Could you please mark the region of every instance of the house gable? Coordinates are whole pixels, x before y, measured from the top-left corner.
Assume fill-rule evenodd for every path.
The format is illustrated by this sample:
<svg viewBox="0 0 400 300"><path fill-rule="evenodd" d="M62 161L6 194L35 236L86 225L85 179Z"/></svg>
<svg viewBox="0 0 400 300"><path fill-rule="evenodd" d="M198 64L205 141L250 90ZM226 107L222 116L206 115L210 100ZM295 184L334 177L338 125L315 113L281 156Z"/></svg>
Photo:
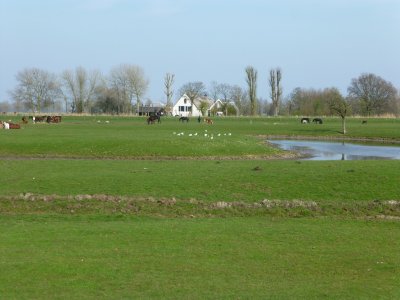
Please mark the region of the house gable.
<svg viewBox="0 0 400 300"><path fill-rule="evenodd" d="M196 117L198 116L202 116L201 112L196 104L196 99L193 104L192 106L192 104L189 97L185 94L178 99L178 100L173 107L172 111L172 115L175 116L192 116Z"/></svg>

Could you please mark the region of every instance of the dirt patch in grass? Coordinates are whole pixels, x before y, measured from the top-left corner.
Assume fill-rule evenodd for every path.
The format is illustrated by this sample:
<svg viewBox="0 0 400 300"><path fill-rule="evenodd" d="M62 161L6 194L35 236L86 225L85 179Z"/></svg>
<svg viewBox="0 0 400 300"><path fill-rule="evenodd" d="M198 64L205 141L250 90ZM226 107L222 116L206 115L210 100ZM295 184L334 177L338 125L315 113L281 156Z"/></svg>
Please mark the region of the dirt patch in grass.
<svg viewBox="0 0 400 300"><path fill-rule="evenodd" d="M98 194L90 195L40 195L28 193L11 196L0 196L0 214L5 215L31 214L36 215L49 214L72 215L127 215L161 217L181 217L185 218L204 217L228 217L261 216L284 217L328 217L355 218L400 221L400 200L344 202L332 201L279 200L264 199L256 202L234 201L222 201L208 202L195 199L161 198L147 197L138 197Z"/></svg>
<svg viewBox="0 0 400 300"><path fill-rule="evenodd" d="M294 152L281 152L276 154L270 155L252 155L230 156L130 156L126 157L116 156L68 156L46 155L17 156L8 155L0 156L0 160L200 160L198 161L207 160L223 161L232 160L272 160L291 159L295 159L303 157L299 154Z"/></svg>

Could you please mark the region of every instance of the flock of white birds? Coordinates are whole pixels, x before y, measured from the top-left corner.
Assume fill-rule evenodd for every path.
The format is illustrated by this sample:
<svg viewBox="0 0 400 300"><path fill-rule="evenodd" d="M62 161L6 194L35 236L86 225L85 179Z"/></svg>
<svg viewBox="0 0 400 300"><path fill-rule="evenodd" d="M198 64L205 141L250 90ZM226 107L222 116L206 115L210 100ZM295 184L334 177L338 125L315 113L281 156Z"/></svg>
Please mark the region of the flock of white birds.
<svg viewBox="0 0 400 300"><path fill-rule="evenodd" d="M215 133L210 133L206 130L204 130L204 133L197 133L199 132L185 134L185 132L173 132L173 135L180 136L197 137L203 137L208 138L212 140L215 137L227 136L231 136L233 134L229 133L219 133L213 134Z"/></svg>

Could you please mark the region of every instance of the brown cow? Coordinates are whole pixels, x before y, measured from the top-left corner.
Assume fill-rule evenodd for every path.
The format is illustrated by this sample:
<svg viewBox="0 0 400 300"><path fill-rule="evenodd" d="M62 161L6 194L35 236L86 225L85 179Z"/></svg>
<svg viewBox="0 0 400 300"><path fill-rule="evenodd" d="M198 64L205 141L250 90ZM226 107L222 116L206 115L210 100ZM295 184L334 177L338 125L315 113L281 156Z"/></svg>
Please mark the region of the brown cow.
<svg viewBox="0 0 400 300"><path fill-rule="evenodd" d="M47 116L46 121L48 123L60 123L61 121L61 116Z"/></svg>
<svg viewBox="0 0 400 300"><path fill-rule="evenodd" d="M20 129L20 125L19 124L15 124L10 122L6 122L0 121L0 126L1 124L2 128L7 129Z"/></svg>
<svg viewBox="0 0 400 300"><path fill-rule="evenodd" d="M204 121L205 122L208 124L213 124L213 123L212 119L208 118L205 118Z"/></svg>

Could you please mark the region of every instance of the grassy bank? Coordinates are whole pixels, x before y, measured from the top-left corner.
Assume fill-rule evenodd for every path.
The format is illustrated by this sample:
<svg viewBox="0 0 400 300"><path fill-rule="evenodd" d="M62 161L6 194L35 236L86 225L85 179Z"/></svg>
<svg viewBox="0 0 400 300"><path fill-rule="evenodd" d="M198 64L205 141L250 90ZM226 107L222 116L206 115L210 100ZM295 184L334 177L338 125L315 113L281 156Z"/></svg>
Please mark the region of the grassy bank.
<svg viewBox="0 0 400 300"><path fill-rule="evenodd" d="M60 195L99 194L142 197L192 199L211 202L220 201L232 201L255 202L265 199L300 200L370 201L398 199L400 192L400 161L342 161L246 160L242 161L196 160L164 160L160 161L126 160L17 160L0 160L0 167L7 176L0 177L1 195L12 196L27 193L47 195L56 194Z"/></svg>

